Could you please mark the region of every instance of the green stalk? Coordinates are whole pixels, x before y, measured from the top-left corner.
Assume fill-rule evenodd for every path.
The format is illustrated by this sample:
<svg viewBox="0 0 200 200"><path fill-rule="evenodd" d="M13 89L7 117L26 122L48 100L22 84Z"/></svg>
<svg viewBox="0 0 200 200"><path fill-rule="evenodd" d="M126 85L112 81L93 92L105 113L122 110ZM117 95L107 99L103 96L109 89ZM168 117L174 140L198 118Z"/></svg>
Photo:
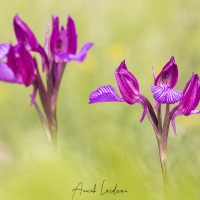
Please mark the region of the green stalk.
<svg viewBox="0 0 200 200"><path fill-rule="evenodd" d="M165 198L166 200L170 200L170 192L169 177L167 171L167 144L168 136L170 121L170 108L168 103L166 106L166 109L164 121L162 131L161 141L160 139L158 145L159 149L159 153L161 166L163 178L164 185L165 191Z"/></svg>
<svg viewBox="0 0 200 200"><path fill-rule="evenodd" d="M163 179L164 184L165 196L165 200L170 200L169 196L170 192L169 181L169 177L167 171L167 150L166 145L159 144L159 152L161 167Z"/></svg>
<svg viewBox="0 0 200 200"><path fill-rule="evenodd" d="M41 121L46 133L48 132L48 135L50 138L51 143L56 153L57 153L57 129L56 110L56 103L52 97L50 92L46 90L46 89L42 81L39 71L38 72L37 81L39 93L40 98L45 115L45 117L40 110L36 103L35 106L37 110L40 117Z"/></svg>

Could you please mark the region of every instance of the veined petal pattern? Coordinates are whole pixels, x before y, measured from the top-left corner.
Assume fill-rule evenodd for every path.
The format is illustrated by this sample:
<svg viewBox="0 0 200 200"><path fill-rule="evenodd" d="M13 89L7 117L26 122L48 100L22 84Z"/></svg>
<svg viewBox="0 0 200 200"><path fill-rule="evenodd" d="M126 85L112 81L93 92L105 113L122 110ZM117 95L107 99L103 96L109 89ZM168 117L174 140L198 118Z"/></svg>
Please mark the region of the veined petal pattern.
<svg viewBox="0 0 200 200"><path fill-rule="evenodd" d="M152 90L153 95L156 101L158 101L160 103L169 104L173 104L181 100L182 96L183 96L183 92L178 90L173 90L169 88L166 86L152 86L151 90Z"/></svg>
<svg viewBox="0 0 200 200"><path fill-rule="evenodd" d="M106 85L108 86L102 86L100 87L96 90L91 93L89 97L90 102L89 103L91 104L101 102L124 102L123 98L119 97L116 91L111 85Z"/></svg>

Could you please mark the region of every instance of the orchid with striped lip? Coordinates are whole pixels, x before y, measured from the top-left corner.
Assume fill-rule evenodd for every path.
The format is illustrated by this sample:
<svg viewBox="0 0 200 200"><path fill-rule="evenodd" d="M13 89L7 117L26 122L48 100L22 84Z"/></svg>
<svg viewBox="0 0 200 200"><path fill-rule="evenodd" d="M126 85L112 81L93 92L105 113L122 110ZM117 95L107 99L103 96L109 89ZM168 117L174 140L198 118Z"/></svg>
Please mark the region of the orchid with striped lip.
<svg viewBox="0 0 200 200"><path fill-rule="evenodd" d="M123 60L117 69L116 68L115 74L116 80L120 91L122 96L122 98L118 96L118 95L115 89L111 86L110 85L106 86L102 86L93 92L91 93L89 98L90 100L90 104L94 103L103 102L125 102L129 104L133 104L140 100L140 96L141 96L139 89L139 85L137 79L128 71L124 59L124 62Z"/></svg>
<svg viewBox="0 0 200 200"><path fill-rule="evenodd" d="M126 60L123 60L115 72L115 77L122 97L119 97L119 96L116 91L113 87L109 85L100 87L96 90L91 93L89 97L90 103L89 101L90 104L102 102L125 102L131 105L137 103L141 104L143 108L143 113L140 122L142 122L146 114L148 114L148 117L152 119L151 120L152 123L155 128L157 127L157 121L153 109L151 105L145 97L140 93L139 84L137 80L132 73L129 72L126 66L125 61Z"/></svg>
<svg viewBox="0 0 200 200"><path fill-rule="evenodd" d="M174 57L171 57L170 61L165 65L159 75L156 77L154 71L154 85L151 89L153 96L156 101L156 105L155 108L157 112L157 117L149 101L140 92L139 88L139 84L136 78L128 71L124 61L121 62L120 66L116 69L115 74L116 80L122 97L119 97L116 91L113 87L109 85L100 87L96 90L91 93L89 97L90 101L90 104L102 102L125 102L132 105L132 104L139 103L143 106L143 112L142 116L141 121L143 120L146 113L154 129L158 145L159 154L163 177L165 188L166 195L168 194L169 188L169 184L167 172L167 144L170 121L171 121L175 134L176 132L175 119L178 116L183 115L187 116L193 114L200 114L200 110L195 110L199 102L200 98L200 82L198 74L193 74L190 80L186 84L183 91L176 90L172 89L176 86L178 79L178 68L176 63ZM161 110L162 104L166 104L166 108L164 120L163 120ZM178 106L175 106L170 112L170 104L175 104L173 103L179 102Z"/></svg>
<svg viewBox="0 0 200 200"><path fill-rule="evenodd" d="M174 57L171 57L170 61L165 65L159 75L156 77L154 73L154 80L155 78L154 85L151 89L154 97L155 99L158 103L167 104L173 104L179 101L182 97L183 96L182 91L177 90L173 90L178 80L178 68L175 62L175 61Z"/></svg>

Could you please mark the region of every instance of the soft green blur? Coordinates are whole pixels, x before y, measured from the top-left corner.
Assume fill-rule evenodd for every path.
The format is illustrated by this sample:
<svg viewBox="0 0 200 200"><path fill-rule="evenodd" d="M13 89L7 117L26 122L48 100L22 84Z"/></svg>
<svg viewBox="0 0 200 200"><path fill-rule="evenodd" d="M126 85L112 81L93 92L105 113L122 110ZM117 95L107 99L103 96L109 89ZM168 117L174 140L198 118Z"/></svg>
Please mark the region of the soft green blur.
<svg viewBox="0 0 200 200"><path fill-rule="evenodd" d="M143 109L138 104L132 106L122 103L88 104L88 97L91 91L102 85L110 84L117 88L113 72L124 58L129 69L137 78L140 84L141 93L145 95L154 104L150 88L153 83L152 66L154 66L157 74L173 54L179 67L179 82L176 88L181 90L192 73L200 73L200 0L170 0L166 1L150 0L32 0L5 1L0 0L0 43L16 41L14 34L12 23L13 18L16 13L31 27L41 44L43 44L47 22L51 20L51 15L56 14L60 16L61 24L65 25L67 16L72 16L76 23L80 48L84 43L89 41L95 44L84 63L69 63L64 74L58 101L58 125L59 159L50 156L51 152L36 111L30 104L30 96L32 88L25 88L24 86L0 83L0 172L0 200L65 200L72 199L72 189L76 187L79 182L83 182L85 189L93 188L96 183L98 192L104 179L106 189L113 189L117 182L119 189L127 189L129 193L112 195L88 194L76 194L74 199L133 200L148 199L163 200L163 185L156 141L153 130L146 118L143 123L138 123ZM200 143L200 116L177 117L177 134L176 138L170 128L168 147L168 167L171 183L173 199L200 199L200 155L199 151Z"/></svg>

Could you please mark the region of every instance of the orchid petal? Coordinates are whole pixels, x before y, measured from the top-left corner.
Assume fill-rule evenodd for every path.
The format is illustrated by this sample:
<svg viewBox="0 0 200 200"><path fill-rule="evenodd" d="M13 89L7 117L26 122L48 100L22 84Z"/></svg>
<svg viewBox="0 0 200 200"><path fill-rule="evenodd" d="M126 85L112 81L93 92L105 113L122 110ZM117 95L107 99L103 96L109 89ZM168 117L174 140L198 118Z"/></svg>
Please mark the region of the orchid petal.
<svg viewBox="0 0 200 200"><path fill-rule="evenodd" d="M172 115L171 120L172 127L175 135L176 135L176 127L175 118L178 116L184 115L183 114L180 110L176 110L174 114Z"/></svg>
<svg viewBox="0 0 200 200"><path fill-rule="evenodd" d="M69 54L69 58L70 60L74 60L79 62L83 62L86 57L87 54L89 50L93 45L93 43L86 43L81 49L79 53L74 55L73 54Z"/></svg>
<svg viewBox="0 0 200 200"><path fill-rule="evenodd" d="M70 17L68 17L67 28L68 45L68 53L71 54L76 54L77 48L77 36L76 31L75 24L72 18Z"/></svg>
<svg viewBox="0 0 200 200"><path fill-rule="evenodd" d="M124 100L129 104L134 104L140 96L139 87L139 85L137 80L133 75L133 74L128 71L125 62L125 60L123 60L120 65L116 70L115 73L116 80L118 84L118 87Z"/></svg>
<svg viewBox="0 0 200 200"><path fill-rule="evenodd" d="M32 84L36 77L35 72L36 66L36 62L34 58L33 59L29 52L25 49L23 45L21 45L18 52L20 56L19 57L17 60L18 62L18 66L20 71L20 75L22 76L23 81L26 86L30 86L28 85Z"/></svg>
<svg viewBox="0 0 200 200"><path fill-rule="evenodd" d="M9 68L7 64L2 62L0 62L0 80L3 81L13 83L18 83L22 84L22 80L16 78L14 73L11 68Z"/></svg>
<svg viewBox="0 0 200 200"><path fill-rule="evenodd" d="M90 102L89 102L90 104L102 102L124 102L124 100L120 97L118 95L116 91L111 85L106 85L108 86L102 86L100 87L96 90L91 93L89 97Z"/></svg>
<svg viewBox="0 0 200 200"><path fill-rule="evenodd" d="M166 86L152 86L152 88L151 89L154 97L157 102L165 104L173 104L177 102L181 99L183 95L182 91L177 90L173 90L169 88Z"/></svg>
<svg viewBox="0 0 200 200"><path fill-rule="evenodd" d="M7 56L7 65L13 73L16 78L15 82L17 83L21 82L27 86L28 86L34 82L36 76L34 72L37 66L35 59L33 59L29 52L28 52L24 46L25 45L19 44L21 45L15 46L16 47L11 46Z"/></svg>
<svg viewBox="0 0 200 200"><path fill-rule="evenodd" d="M8 52L9 52L10 46L9 44L5 43L1 44L0 45L0 60L4 58L4 56L5 58Z"/></svg>
<svg viewBox="0 0 200 200"><path fill-rule="evenodd" d="M155 86L166 85L170 88L174 88L178 80L178 68L175 62L175 60L173 56L172 56L169 62L165 65L160 73L156 78L155 80L155 84L154 84Z"/></svg>
<svg viewBox="0 0 200 200"><path fill-rule="evenodd" d="M197 106L199 102L200 91L199 82L199 78L197 74L193 74L190 80L187 82L185 87L184 88L184 95L181 101L180 100L179 108L183 113L186 116L190 115L190 114L193 109L194 111Z"/></svg>
<svg viewBox="0 0 200 200"><path fill-rule="evenodd" d="M15 33L18 41L22 43L23 43L24 47L25 46L28 51L33 50L33 51L37 51L38 47L38 43L36 38L32 31L27 25L25 22L20 19L18 15L17 14L14 18L14 23L13 21Z"/></svg>
<svg viewBox="0 0 200 200"><path fill-rule="evenodd" d="M45 50L46 55L49 55L49 47L50 43L49 45L50 41L50 22L48 22L47 25L45 37L44 48L44 52Z"/></svg>
<svg viewBox="0 0 200 200"><path fill-rule="evenodd" d="M171 121L174 133L176 136L176 129L175 118L179 116L184 115L184 114L181 110L177 109L173 115L172 114ZM192 110L187 116L194 114L200 114L200 110Z"/></svg>
<svg viewBox="0 0 200 200"><path fill-rule="evenodd" d="M17 46L12 47L14 46L10 46L9 53L8 51L7 58L7 64L9 67L13 72L15 76L15 77L19 77L21 76L19 70L20 72L18 65L17 67L17 63L16 59L17 61L15 54L18 50L20 45L15 45Z"/></svg>
<svg viewBox="0 0 200 200"><path fill-rule="evenodd" d="M152 69L154 81L156 80L156 76L154 68L154 66L152 66Z"/></svg>
<svg viewBox="0 0 200 200"><path fill-rule="evenodd" d="M193 110L192 109L191 114L200 114L200 110Z"/></svg>
<svg viewBox="0 0 200 200"><path fill-rule="evenodd" d="M55 58L56 62L68 62L72 60L80 62L83 62L86 57L88 51L93 45L93 43L86 43L81 49L79 53L77 54L60 53L57 53Z"/></svg>
<svg viewBox="0 0 200 200"><path fill-rule="evenodd" d="M143 112L140 120L141 123L143 121L147 113L148 109L147 105L145 104L143 100L139 99L138 98L137 103L140 103L143 108Z"/></svg>
<svg viewBox="0 0 200 200"><path fill-rule="evenodd" d="M55 51L57 38L59 37L59 20L58 16L52 16L52 23L53 25L52 32L50 40L50 49L52 54L54 54Z"/></svg>

